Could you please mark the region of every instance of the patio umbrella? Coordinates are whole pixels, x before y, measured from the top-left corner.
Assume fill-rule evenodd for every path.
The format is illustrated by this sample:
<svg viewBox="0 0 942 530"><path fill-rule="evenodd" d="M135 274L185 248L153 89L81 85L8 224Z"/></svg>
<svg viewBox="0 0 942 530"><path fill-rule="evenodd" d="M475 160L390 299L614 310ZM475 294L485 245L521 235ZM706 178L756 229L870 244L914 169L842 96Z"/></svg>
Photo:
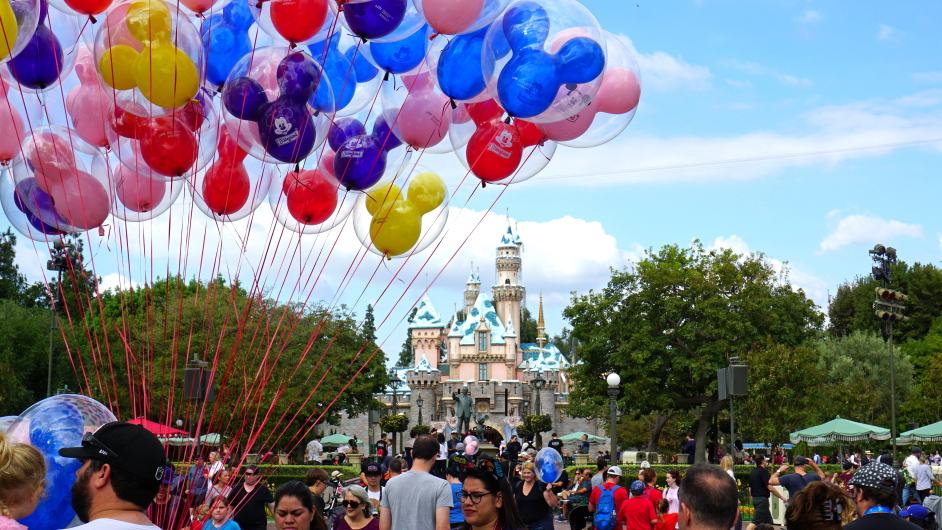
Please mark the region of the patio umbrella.
<svg viewBox="0 0 942 530"><path fill-rule="evenodd" d="M841 418L838 415L835 419L820 425L790 433L790 441L794 443L805 442L812 446L817 445L829 445L833 443L850 442L868 439L887 440L892 436L889 429L878 427Z"/></svg>
<svg viewBox="0 0 942 530"><path fill-rule="evenodd" d="M155 435L158 439L165 440L171 438L183 436L184 437L189 436L188 432L166 425L141 418L136 418L128 421L128 423L140 425Z"/></svg>
<svg viewBox="0 0 942 530"><path fill-rule="evenodd" d="M583 435L587 435L588 441L596 443L605 442L606 438L599 437L585 432L576 432L559 437L560 440L566 442L580 442Z"/></svg>
<svg viewBox="0 0 942 530"><path fill-rule="evenodd" d="M897 443L902 444L906 444L920 442L938 442L942 441L942 421L938 422L901 433L897 439Z"/></svg>
<svg viewBox="0 0 942 530"><path fill-rule="evenodd" d="M347 444L352 437L344 434L337 433L323 438L321 441L322 445L332 445L339 446Z"/></svg>

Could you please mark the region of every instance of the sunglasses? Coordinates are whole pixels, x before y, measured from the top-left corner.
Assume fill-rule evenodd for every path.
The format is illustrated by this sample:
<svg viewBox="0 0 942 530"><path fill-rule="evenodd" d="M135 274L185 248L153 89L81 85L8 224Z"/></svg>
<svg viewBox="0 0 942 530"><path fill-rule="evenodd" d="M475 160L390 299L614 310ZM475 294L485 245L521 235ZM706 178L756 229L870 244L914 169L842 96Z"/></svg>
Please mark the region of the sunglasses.
<svg viewBox="0 0 942 530"><path fill-rule="evenodd" d="M482 501L485 496L493 494L492 492L482 493L470 493L463 490L462 489L460 498L462 503L468 500L473 504L476 505Z"/></svg>
<svg viewBox="0 0 942 530"><path fill-rule="evenodd" d="M104 456L115 461L119 458L118 454L109 448L96 438L93 433L89 432L84 434L82 441L82 446L86 448L91 448L96 455L97 458Z"/></svg>
<svg viewBox="0 0 942 530"><path fill-rule="evenodd" d="M254 476L257 474L254 472L245 472L244 475L245 476L249 477L250 476Z"/></svg>
<svg viewBox="0 0 942 530"><path fill-rule="evenodd" d="M361 505L361 503L357 501L351 501L345 500L340 503L344 508L348 507L355 510L356 509Z"/></svg>

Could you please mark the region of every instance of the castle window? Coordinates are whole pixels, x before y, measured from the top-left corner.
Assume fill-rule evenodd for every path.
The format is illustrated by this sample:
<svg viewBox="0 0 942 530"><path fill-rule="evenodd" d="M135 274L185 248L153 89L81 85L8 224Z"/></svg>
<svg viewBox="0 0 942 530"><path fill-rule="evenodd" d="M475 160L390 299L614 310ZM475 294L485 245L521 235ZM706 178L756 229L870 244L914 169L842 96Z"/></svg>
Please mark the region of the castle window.
<svg viewBox="0 0 942 530"><path fill-rule="evenodd" d="M483 331L478 333L478 347L480 352L487 352L487 333Z"/></svg>
<svg viewBox="0 0 942 530"><path fill-rule="evenodd" d="M505 279L505 285L510 285L510 279Z"/></svg>
<svg viewBox="0 0 942 530"><path fill-rule="evenodd" d="M488 375L488 365L485 363L480 363L479 366L478 381L485 381L489 380Z"/></svg>

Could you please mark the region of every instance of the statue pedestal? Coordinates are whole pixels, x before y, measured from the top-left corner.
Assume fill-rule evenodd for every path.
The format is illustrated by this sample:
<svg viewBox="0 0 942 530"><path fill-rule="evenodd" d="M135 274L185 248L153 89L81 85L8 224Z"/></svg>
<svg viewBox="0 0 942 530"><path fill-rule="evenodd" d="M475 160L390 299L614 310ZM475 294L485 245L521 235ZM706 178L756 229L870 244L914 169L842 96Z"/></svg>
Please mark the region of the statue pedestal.
<svg viewBox="0 0 942 530"><path fill-rule="evenodd" d="M577 465L587 465L589 462L589 454L584 454L578 453L574 455L575 463Z"/></svg>
<svg viewBox="0 0 942 530"><path fill-rule="evenodd" d="M479 447L481 454L492 458L496 458L499 448L491 444L487 443L480 443Z"/></svg>
<svg viewBox="0 0 942 530"><path fill-rule="evenodd" d="M362 454L351 453L353 454L347 454L348 464L352 466L360 466L362 463Z"/></svg>

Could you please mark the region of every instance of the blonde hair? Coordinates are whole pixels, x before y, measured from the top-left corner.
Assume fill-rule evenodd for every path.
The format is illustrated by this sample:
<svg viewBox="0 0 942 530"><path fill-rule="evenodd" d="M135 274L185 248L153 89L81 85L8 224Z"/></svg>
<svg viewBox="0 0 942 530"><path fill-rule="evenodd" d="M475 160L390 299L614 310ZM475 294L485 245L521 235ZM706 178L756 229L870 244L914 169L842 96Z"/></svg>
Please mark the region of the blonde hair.
<svg viewBox="0 0 942 530"><path fill-rule="evenodd" d="M522 466L521 472L523 470L530 470L535 472L535 466L533 462L531 461L526 461Z"/></svg>
<svg viewBox="0 0 942 530"><path fill-rule="evenodd" d="M720 462L720 467L725 471L733 470L734 466L733 458L729 455L725 455Z"/></svg>
<svg viewBox="0 0 942 530"><path fill-rule="evenodd" d="M38 491L44 490L46 484L45 480L47 467L45 459L38 449L29 444L17 443L11 443L4 435L0 433L0 515L11 517L13 507L27 500Z"/></svg>

